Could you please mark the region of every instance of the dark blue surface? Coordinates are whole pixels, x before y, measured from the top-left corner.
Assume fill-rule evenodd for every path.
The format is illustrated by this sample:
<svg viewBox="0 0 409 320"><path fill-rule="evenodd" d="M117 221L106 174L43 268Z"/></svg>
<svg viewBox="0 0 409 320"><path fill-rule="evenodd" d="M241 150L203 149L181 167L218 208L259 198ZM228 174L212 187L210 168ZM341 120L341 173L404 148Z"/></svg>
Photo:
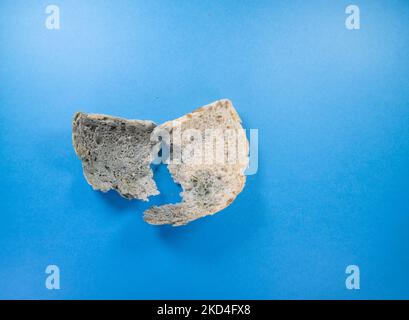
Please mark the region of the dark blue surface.
<svg viewBox="0 0 409 320"><path fill-rule="evenodd" d="M61 9L61 30L49 31L44 26L46 1L0 1L0 191L0 298L234 298L409 298L409 1L360 1L362 30L350 31L344 27L346 1L54 1ZM248 178L246 187L233 204L220 213L179 228L151 226L142 221L142 212L149 204L120 198L116 193L103 194L93 191L83 178L80 161L75 156L71 142L71 118L77 110L164 122L220 98L230 98L241 115L245 128L259 128L259 171ZM158 170L160 191L171 189L170 194L153 198L153 203L163 203L177 198L177 191L164 168ZM345 267L355 263L361 268L361 290L350 291L345 288ZM45 289L45 267L50 264L59 265L61 272L61 289L52 291Z"/></svg>

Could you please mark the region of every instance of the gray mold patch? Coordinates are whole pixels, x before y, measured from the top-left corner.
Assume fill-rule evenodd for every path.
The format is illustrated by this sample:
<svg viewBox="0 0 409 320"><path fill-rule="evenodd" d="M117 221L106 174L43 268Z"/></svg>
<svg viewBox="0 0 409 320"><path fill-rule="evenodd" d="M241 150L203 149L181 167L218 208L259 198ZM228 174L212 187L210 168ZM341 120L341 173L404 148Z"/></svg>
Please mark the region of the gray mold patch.
<svg viewBox="0 0 409 320"><path fill-rule="evenodd" d="M103 115L88 115L84 113L77 113L74 118L73 125L73 145L78 156L82 161L84 174L88 182L95 190L106 191L113 189L127 199L139 199L147 201L149 196L159 194L153 176L150 166L151 160L151 151L154 146L150 139L151 133L157 125L150 121L129 120Z"/></svg>

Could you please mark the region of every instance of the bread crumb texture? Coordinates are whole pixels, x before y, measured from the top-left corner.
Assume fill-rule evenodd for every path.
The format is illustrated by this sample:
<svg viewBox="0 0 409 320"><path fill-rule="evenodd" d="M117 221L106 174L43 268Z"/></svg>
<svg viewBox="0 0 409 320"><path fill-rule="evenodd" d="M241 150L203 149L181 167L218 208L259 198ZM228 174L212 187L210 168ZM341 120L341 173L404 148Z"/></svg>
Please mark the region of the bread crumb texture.
<svg viewBox="0 0 409 320"><path fill-rule="evenodd" d="M206 163L192 163L185 160L173 161L178 150L180 155L193 146L191 140L171 138L167 143L170 153L168 168L174 181L182 186L182 202L152 207L144 212L144 221L154 225L170 224L174 226L180 226L202 217L214 214L229 206L243 189L245 184L244 172L248 164L248 142L238 114L230 101L223 99L197 109L186 115L157 126L153 121L129 120L111 116L78 112L74 117L72 134L73 144L77 156L81 159L85 178L94 189L105 192L112 189L127 199L138 199L147 201L149 197L159 194L150 166L156 152L164 142L154 138L157 132L165 130L170 133L178 131L184 133L189 128L200 134L201 146L213 146L213 141L206 141L208 129L221 134L235 132L235 142L240 141L244 156L242 161L227 161L231 152L229 136L223 136L222 156L225 161ZM210 151L203 147L203 151Z"/></svg>

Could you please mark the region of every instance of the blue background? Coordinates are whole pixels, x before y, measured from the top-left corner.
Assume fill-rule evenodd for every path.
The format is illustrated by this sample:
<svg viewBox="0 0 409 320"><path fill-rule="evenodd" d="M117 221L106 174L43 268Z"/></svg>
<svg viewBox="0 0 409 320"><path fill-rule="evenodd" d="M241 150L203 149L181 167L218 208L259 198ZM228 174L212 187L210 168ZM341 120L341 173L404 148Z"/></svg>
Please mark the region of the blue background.
<svg viewBox="0 0 409 320"><path fill-rule="evenodd" d="M356 1L361 9L361 31L349 31L344 26L347 1L52 1L61 9L61 30L50 31L44 27L46 1L2 0L0 6L0 298L69 299L97 298L180 299L191 298L328 299L409 298L409 1ZM71 144L71 119L77 110L164 122L220 98L230 98L242 117L245 128L259 128L259 171L248 178L246 187L233 204L220 213L179 228L151 226L142 221L142 212L151 204L123 199L114 192L103 194L92 190L83 177L80 161L76 157ZM177 198L178 191L167 174L166 167L158 167L156 171L160 191L168 193L151 199L151 203L166 203ZM61 272L61 291L45 289L45 267L50 264L59 265ZM345 267L351 264L359 265L361 272L361 289L352 291L345 289Z"/></svg>

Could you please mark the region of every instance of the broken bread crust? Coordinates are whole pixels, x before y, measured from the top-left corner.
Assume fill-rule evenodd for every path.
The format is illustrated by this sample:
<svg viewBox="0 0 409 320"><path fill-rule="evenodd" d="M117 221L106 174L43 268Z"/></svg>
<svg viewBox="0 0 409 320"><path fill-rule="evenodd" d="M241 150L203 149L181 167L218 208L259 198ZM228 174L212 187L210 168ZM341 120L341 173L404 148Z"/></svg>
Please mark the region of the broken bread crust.
<svg viewBox="0 0 409 320"><path fill-rule="evenodd" d="M239 116L230 101L225 99L213 103L197 109L191 113L158 126L155 130L166 130L170 132L180 129L183 131L187 129L195 129L201 131L203 138L207 129L235 130L238 134L238 140L243 142L245 156L244 161L237 161L233 163L198 164L183 163L174 163L170 162L168 168L174 180L182 186L183 190L181 203L152 207L144 212L144 220L153 225L170 224L177 226L184 225L193 220L218 212L231 204L244 187L246 178L244 172L248 164L248 142ZM173 151L187 147L183 142L178 143L173 139L172 144ZM227 158L228 148L225 147L224 151Z"/></svg>
<svg viewBox="0 0 409 320"><path fill-rule="evenodd" d="M119 194L128 199L136 198L147 201L149 196L159 194L150 167L152 160L152 149L154 145L150 138L152 132L157 125L151 121L129 120L111 116L78 112L74 115L72 137L75 152L82 161L84 175L87 181L94 189L105 192L111 189L116 190Z"/></svg>

